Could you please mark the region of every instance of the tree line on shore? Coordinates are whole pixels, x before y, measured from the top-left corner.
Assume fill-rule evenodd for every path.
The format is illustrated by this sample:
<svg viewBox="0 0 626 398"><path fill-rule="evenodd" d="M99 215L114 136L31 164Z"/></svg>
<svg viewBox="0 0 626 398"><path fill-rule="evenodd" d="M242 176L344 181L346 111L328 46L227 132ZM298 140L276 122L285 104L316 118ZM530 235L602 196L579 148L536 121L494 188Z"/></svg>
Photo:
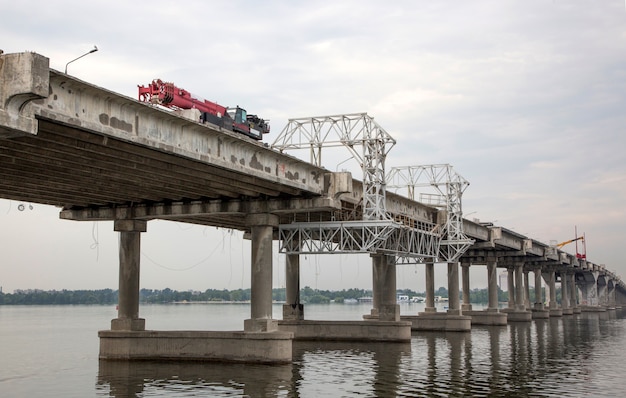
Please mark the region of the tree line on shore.
<svg viewBox="0 0 626 398"><path fill-rule="evenodd" d="M27 290L17 290L12 293L0 293L0 305L107 305L118 304L118 291L111 289L89 290L48 290L31 289ZM203 292L199 291L178 291L167 288L162 290L150 289L140 289L140 302L146 304L189 302L245 302L250 300L250 289L223 290L213 289L208 289ZM302 303L328 303L332 302L341 303L349 299L356 299L373 296L371 290L353 288L342 291L313 289L307 286L300 290L300 299ZM479 304L488 302L488 294L487 289L472 289L470 293L470 302ZM405 289L399 289L396 294L412 297L424 297L426 293ZM285 288L275 288L272 297L274 301L285 302ZM498 289L498 298L500 302L508 302L508 293ZM447 288L441 287L435 292L435 296L448 297ZM531 289L530 296L531 302L534 302L534 290ZM557 290L557 300L561 291Z"/></svg>

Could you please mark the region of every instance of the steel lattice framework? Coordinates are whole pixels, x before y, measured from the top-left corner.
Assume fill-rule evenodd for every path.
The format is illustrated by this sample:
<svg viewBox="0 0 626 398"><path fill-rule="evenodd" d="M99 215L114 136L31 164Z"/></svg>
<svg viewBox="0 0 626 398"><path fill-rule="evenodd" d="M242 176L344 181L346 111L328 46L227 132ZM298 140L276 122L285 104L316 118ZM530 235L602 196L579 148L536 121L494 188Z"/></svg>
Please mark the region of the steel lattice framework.
<svg viewBox="0 0 626 398"><path fill-rule="evenodd" d="M421 261L425 258L435 260L440 250L441 230L436 224L414 220L395 221L386 210L386 182L384 165L387 154L396 142L373 118L364 113L290 119L271 147L282 151L297 149L310 149L310 162L322 168L322 148L343 146L349 149L361 166L363 174L362 220L358 220L280 224L279 229L280 251L289 254L356 253L385 253L396 256L399 261L412 262Z"/></svg>
<svg viewBox="0 0 626 398"><path fill-rule="evenodd" d="M317 254L340 253L384 253L398 256L398 261L407 263L412 262L421 262L425 258L435 259L436 252L438 253L441 236L434 224L421 222L413 227L409 227L400 223L386 220L374 220L372 221L312 222L284 224L279 227L280 252L288 254Z"/></svg>
<svg viewBox="0 0 626 398"><path fill-rule="evenodd" d="M363 220L381 220L390 219L385 210L385 172L384 165L387 154L396 142L374 119L365 113L350 114L289 119L288 123L277 138L272 147L281 151L296 149L310 149L311 163L321 167L322 153L322 147L345 146L360 163L363 173Z"/></svg>
<svg viewBox="0 0 626 398"><path fill-rule="evenodd" d="M474 242L465 235L463 231L462 204L462 194L470 183L453 170L452 166L448 164L431 165L396 167L392 168L388 175L387 188L406 188L410 199L415 200L415 188L424 187L431 187L437 190L437 194L420 194L419 202L446 209L445 221L440 249L439 260L447 262L456 262Z"/></svg>

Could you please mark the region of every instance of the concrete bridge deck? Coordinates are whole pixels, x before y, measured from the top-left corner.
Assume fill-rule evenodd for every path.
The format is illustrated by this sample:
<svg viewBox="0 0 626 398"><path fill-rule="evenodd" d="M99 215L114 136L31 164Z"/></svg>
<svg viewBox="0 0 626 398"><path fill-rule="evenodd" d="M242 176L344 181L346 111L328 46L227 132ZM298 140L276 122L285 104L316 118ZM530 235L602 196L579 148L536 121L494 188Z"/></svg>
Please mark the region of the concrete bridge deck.
<svg viewBox="0 0 626 398"><path fill-rule="evenodd" d="M138 317L139 237L151 219L163 219L243 230L253 239L253 301L251 319L244 324L250 339L276 346L274 361L287 360L286 332L277 332L277 324L271 317L271 244L279 225L310 220L331 221L358 219L364 187L347 173L334 173L274 150L245 136L197 122L90 84L49 68L47 58L34 53L0 54L0 198L60 206L62 219L85 221L113 220L122 242L120 249L120 313L105 336L104 346L108 348L110 339L133 339L133 330L145 334L143 320ZM507 317L527 320L530 313L544 315L543 298L532 307L527 303L528 273L535 272L535 284L543 278L549 285L552 296L557 281L572 293L577 289L582 291L581 305L593 308L624 302L626 287L619 277L604 267L568 254L499 226L486 225L463 220L463 230L475 242L460 259L463 271L463 312L469 315L469 267L481 264L486 265L490 284L490 312L500 314L490 317L500 323L504 316L493 308L493 289L497 267L509 269L510 292L514 292ZM395 268L385 256L372 256L375 301L372 316L409 327L407 322L401 322L395 302ZM386 209L394 220L437 224L443 215L439 209L387 192ZM428 314L435 324L430 329L439 329L458 317L464 323L451 325L449 330L466 330L470 317L463 317L457 298L452 297L450 317ZM458 291L458 264L448 264L450 292ZM288 255L288 281L297 281L298 255ZM290 327L297 327L300 314L286 312ZM432 263L427 265L427 282L432 280ZM275 337L258 338L258 332L275 333ZM394 332L405 342L407 333L404 329ZM298 302L292 282L290 302ZM245 338L245 332L227 338ZM557 302L550 296L550 306Z"/></svg>

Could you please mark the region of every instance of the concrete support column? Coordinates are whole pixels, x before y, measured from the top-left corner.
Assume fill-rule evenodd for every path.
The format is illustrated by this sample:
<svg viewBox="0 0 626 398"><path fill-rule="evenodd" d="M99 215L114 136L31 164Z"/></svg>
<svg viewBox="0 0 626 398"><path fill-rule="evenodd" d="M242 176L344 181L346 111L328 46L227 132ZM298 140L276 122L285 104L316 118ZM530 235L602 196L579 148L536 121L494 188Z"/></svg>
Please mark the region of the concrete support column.
<svg viewBox="0 0 626 398"><path fill-rule="evenodd" d="M251 229L251 319L244 320L244 330L255 332L277 330L277 322L272 320L272 248L273 228L278 226L279 221L277 216L272 214L249 214L246 220Z"/></svg>
<svg viewBox="0 0 626 398"><path fill-rule="evenodd" d="M514 269L510 267L507 270L507 279L508 301L508 308L510 309L514 309L515 307L515 294L514 273Z"/></svg>
<svg viewBox="0 0 626 398"><path fill-rule="evenodd" d="M497 261L487 261L488 281L488 311L498 312L498 292L497 269Z"/></svg>
<svg viewBox="0 0 626 398"><path fill-rule="evenodd" d="M535 278L534 289L535 293L534 310L544 310L544 305L542 289L542 279L541 268L537 268L533 270Z"/></svg>
<svg viewBox="0 0 626 398"><path fill-rule="evenodd" d="M458 262L452 262L448 264L448 309L447 313L451 315L461 315L460 306L459 287Z"/></svg>
<svg viewBox="0 0 626 398"><path fill-rule="evenodd" d="M529 270L525 269L523 272L524 295L524 305L526 309L527 310L531 310L530 299L530 295L529 274Z"/></svg>
<svg viewBox="0 0 626 398"><path fill-rule="evenodd" d="M525 311L524 289L522 279L523 281L523 263L514 265L515 283L515 309L519 311Z"/></svg>
<svg viewBox="0 0 626 398"><path fill-rule="evenodd" d="M558 307L556 299L556 281L555 272L551 269L548 274L549 298L549 308L552 309L557 309Z"/></svg>
<svg viewBox="0 0 626 398"><path fill-rule="evenodd" d="M304 319L303 304L300 303L300 276L299 272L300 268L299 263L299 254L286 254L286 261L285 277L286 281L286 304L283 305L283 320L300 320Z"/></svg>
<svg viewBox="0 0 626 398"><path fill-rule="evenodd" d="M614 282L612 282L609 289L608 290L608 304L609 308L613 308L613 310L616 306L615 293L616 287Z"/></svg>
<svg viewBox="0 0 626 398"><path fill-rule="evenodd" d="M383 272L383 259L382 255L374 254L376 255L371 255L372 261L372 304L373 306L370 313L371 317L378 318L380 314L379 311L381 304L381 292L382 288L380 284L381 280L380 276Z"/></svg>
<svg viewBox="0 0 626 398"><path fill-rule="evenodd" d="M605 284L602 284L598 283L598 305L603 306L601 307L606 307L608 303L607 289L606 282L603 283Z"/></svg>
<svg viewBox="0 0 626 398"><path fill-rule="evenodd" d="M379 320L384 321L400 321L400 307L397 303L396 290L396 272L395 257L390 255L378 255L378 254L373 257L381 257L378 261L380 265L378 274L379 280L378 285L380 289L379 295L380 297L380 304L378 308L379 314Z"/></svg>
<svg viewBox="0 0 626 398"><path fill-rule="evenodd" d="M561 272L561 297L562 295L561 304L561 308L563 309L564 313L568 313L571 314L571 313L569 301L568 276L565 272Z"/></svg>
<svg viewBox="0 0 626 398"><path fill-rule="evenodd" d="M463 302L461 308L462 311L472 311L472 306L470 300L470 263L461 263L462 275L462 284Z"/></svg>
<svg viewBox="0 0 626 398"><path fill-rule="evenodd" d="M567 275L570 283L570 287L569 291L570 295L570 306L574 309L575 313L578 308L578 300L577 298L578 294L578 290L576 284L575 277L575 274L573 273Z"/></svg>
<svg viewBox="0 0 626 398"><path fill-rule="evenodd" d="M119 279L118 318L111 320L111 330L125 330L136 331L145 330L145 320L139 317L140 264L140 233L147 231L147 222L136 220L116 220L114 223L114 230L120 232L119 257Z"/></svg>
<svg viewBox="0 0 626 398"><path fill-rule="evenodd" d="M434 299L435 299L434 267L434 263L429 262L425 264L425 281L426 299L426 303L425 312L436 312L435 303Z"/></svg>

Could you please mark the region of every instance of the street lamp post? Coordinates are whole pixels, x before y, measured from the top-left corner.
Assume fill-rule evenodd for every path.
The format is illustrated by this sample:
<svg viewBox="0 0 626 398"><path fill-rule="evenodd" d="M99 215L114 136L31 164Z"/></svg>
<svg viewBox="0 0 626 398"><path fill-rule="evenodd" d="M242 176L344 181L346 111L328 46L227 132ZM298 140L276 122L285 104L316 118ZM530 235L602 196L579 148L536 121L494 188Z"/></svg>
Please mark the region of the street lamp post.
<svg viewBox="0 0 626 398"><path fill-rule="evenodd" d="M65 74L67 74L67 68L69 64L85 56L95 52L98 51L97 45L96 47L94 44L94 48L88 52L68 62L65 67Z"/></svg>

